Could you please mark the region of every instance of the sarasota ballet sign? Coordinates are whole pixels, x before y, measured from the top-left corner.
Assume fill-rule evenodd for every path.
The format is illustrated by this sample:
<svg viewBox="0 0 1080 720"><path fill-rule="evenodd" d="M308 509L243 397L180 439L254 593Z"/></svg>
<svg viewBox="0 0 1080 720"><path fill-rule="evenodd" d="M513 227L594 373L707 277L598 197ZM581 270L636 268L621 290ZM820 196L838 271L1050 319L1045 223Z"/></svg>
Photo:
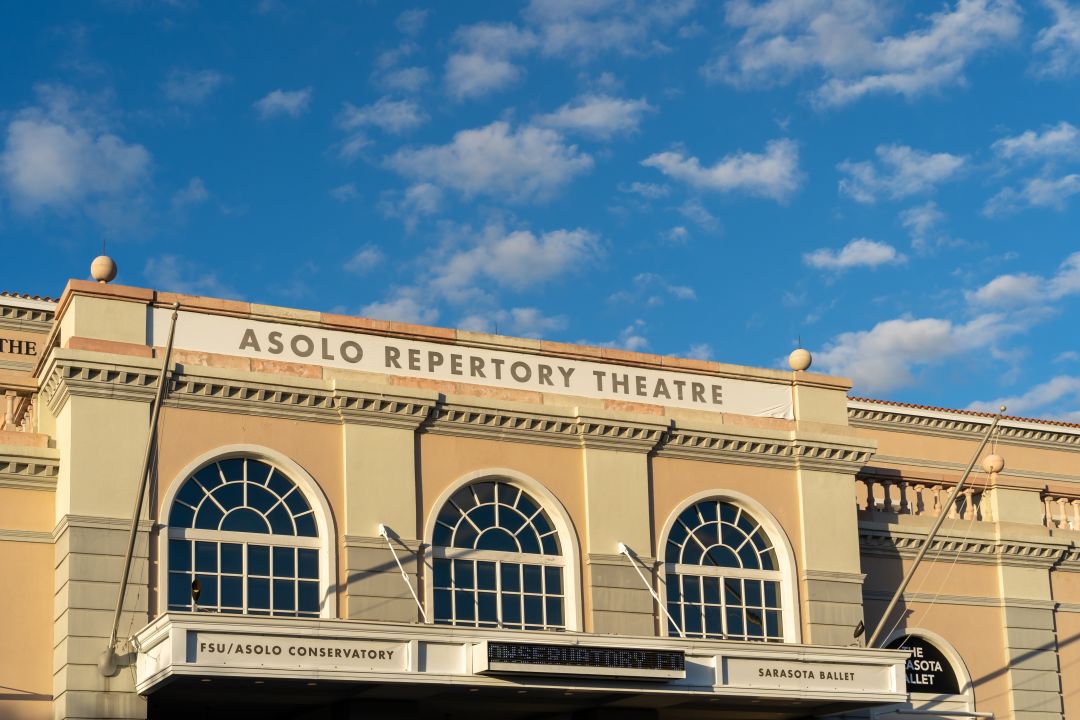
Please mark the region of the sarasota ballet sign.
<svg viewBox="0 0 1080 720"><path fill-rule="evenodd" d="M188 350L310 364L391 375L618 400L739 414L785 418L793 417L790 384L745 380L671 370L658 370L560 358L528 353L431 342L181 311L176 328L175 347ZM159 346L165 345L171 310L156 309L153 318L153 343Z"/></svg>

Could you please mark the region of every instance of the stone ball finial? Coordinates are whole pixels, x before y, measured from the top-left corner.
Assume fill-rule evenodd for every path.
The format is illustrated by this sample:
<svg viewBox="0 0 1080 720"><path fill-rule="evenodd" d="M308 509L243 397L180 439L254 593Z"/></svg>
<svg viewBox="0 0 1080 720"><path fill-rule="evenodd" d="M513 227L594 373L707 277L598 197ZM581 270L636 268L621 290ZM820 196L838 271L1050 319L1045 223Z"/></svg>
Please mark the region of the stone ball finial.
<svg viewBox="0 0 1080 720"><path fill-rule="evenodd" d="M795 371L805 371L812 365L812 358L811 354L807 349L799 348L790 353L788 360L790 368Z"/></svg>
<svg viewBox="0 0 1080 720"><path fill-rule="evenodd" d="M93 260L90 268L92 278L102 284L111 282L117 276L117 266L115 262L111 257L104 255L100 255Z"/></svg>
<svg viewBox="0 0 1080 720"><path fill-rule="evenodd" d="M984 458L982 465L984 470L988 473L993 474L1001 473L1005 465L1003 457L997 454L992 454Z"/></svg>

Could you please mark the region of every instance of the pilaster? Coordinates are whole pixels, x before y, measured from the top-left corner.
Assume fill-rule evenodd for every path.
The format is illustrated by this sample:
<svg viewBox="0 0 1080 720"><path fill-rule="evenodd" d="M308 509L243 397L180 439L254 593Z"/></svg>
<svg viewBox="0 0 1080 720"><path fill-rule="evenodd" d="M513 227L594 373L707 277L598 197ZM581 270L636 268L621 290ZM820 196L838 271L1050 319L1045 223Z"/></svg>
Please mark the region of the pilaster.
<svg viewBox="0 0 1080 720"><path fill-rule="evenodd" d="M668 427L665 422L647 423L612 413L601 415L592 410L590 415L580 417L586 502L586 580L591 608L590 625L585 628L591 632L633 635L652 635L656 633L656 609L651 594L626 556L618 554L620 542L644 558L654 554L650 517L651 499L649 454L661 441ZM655 563L646 561L646 567L652 568Z"/></svg>

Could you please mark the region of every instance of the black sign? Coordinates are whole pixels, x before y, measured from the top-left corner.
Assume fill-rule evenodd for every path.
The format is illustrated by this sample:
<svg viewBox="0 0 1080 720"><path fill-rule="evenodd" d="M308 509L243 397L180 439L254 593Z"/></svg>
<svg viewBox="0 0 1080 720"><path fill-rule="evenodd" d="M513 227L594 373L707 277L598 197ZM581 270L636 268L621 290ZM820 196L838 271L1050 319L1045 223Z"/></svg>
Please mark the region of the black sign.
<svg viewBox="0 0 1080 720"><path fill-rule="evenodd" d="M539 665L590 668L685 672L685 657L682 651L571 646L524 643L488 642L488 662L527 665Z"/></svg>
<svg viewBox="0 0 1080 720"><path fill-rule="evenodd" d="M906 679L907 691L912 693L959 694L959 685L955 671L946 657L939 649L925 638L917 636L902 636L896 638L885 646L890 649L910 650L911 655L906 662Z"/></svg>

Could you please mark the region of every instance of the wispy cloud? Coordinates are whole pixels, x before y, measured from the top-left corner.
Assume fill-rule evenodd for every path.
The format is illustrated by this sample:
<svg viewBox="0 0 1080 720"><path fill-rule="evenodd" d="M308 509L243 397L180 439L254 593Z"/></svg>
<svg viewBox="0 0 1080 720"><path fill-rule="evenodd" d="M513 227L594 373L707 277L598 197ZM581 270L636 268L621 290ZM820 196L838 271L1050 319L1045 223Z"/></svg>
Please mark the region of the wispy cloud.
<svg viewBox="0 0 1080 720"><path fill-rule="evenodd" d="M308 111L312 95L312 89L308 87L299 90L287 91L280 89L273 90L253 104L260 118L264 120L280 116L285 116L296 118Z"/></svg>
<svg viewBox="0 0 1080 720"><path fill-rule="evenodd" d="M880 197L899 199L933 190L937 185L957 177L967 162L967 157L945 153L930 153L902 145L880 145L874 150L878 160L857 162L846 160L838 164L837 169L848 176L839 181L839 192L861 203L873 203Z"/></svg>
<svg viewBox="0 0 1080 720"><path fill-rule="evenodd" d="M567 144L557 131L528 125L512 128L508 123L500 121L484 127L459 131L448 144L402 149L387 159L387 165L403 175L459 191L465 196L486 195L505 198L515 202L547 200L575 177L592 169L593 159L573 145Z"/></svg>
<svg viewBox="0 0 1080 720"><path fill-rule="evenodd" d="M803 262L812 268L839 272L854 268L861 267L873 269L883 265L894 265L906 262L906 257L889 244L865 238L858 238L852 240L839 250L821 248L803 255Z"/></svg>
<svg viewBox="0 0 1080 720"><path fill-rule="evenodd" d="M1002 405L1006 406L1010 415L1045 417L1076 422L1080 420L1080 376L1059 375L1045 382L1035 385L1022 394L1002 397L987 401L977 401L970 404L967 409L986 412L995 412Z"/></svg>
<svg viewBox="0 0 1080 720"><path fill-rule="evenodd" d="M1051 25L1040 30L1033 46L1036 57L1032 67L1038 76L1053 78L1062 78L1074 75L1080 62L1080 8L1074 7L1064 0L1043 0L1043 4L1050 10L1054 18Z"/></svg>
<svg viewBox="0 0 1080 720"><path fill-rule="evenodd" d="M174 103L186 105L199 105L206 101L209 97L229 80L228 76L216 70L210 69L198 70L172 69L162 84L162 91L167 100Z"/></svg>
<svg viewBox="0 0 1080 720"><path fill-rule="evenodd" d="M798 188L803 178L798 166L798 147L794 141L783 139L768 142L764 153L739 152L722 158L710 166L703 166L698 158L675 151L654 154L642 161L642 165L655 168L664 174L698 189L722 192L741 192L782 201L791 196Z"/></svg>
<svg viewBox="0 0 1080 720"><path fill-rule="evenodd" d="M171 254L148 258L143 269L143 275L151 287L186 294L233 298L242 298L241 294L219 279L216 272L205 270L196 263Z"/></svg>
<svg viewBox="0 0 1080 720"><path fill-rule="evenodd" d="M626 99L603 95L586 94L578 97L549 114L541 115L534 119L536 124L604 140L616 135L626 135L637 131L645 113L654 109L643 99Z"/></svg>
<svg viewBox="0 0 1080 720"><path fill-rule="evenodd" d="M1080 251L1068 256L1059 266L1054 274L1049 277L1024 273L999 275L976 290L966 294L967 301L976 306L1003 307L1049 302L1080 293Z"/></svg>
<svg viewBox="0 0 1080 720"><path fill-rule="evenodd" d="M1060 211L1064 210L1068 199L1080 192L1080 174L1073 173L1056 177L1033 177L1023 181L1019 187L1005 187L987 201L983 209L983 214L989 217L994 217L1014 213L1026 208L1050 208Z"/></svg>
<svg viewBox="0 0 1080 720"><path fill-rule="evenodd" d="M925 16L924 24L903 34L889 34L890 12L873 0L851 0L841 3L824 0L752 2L748 0L734 0L725 6L726 23L743 34L732 50L725 49L702 69L709 80L755 89L786 82L813 71L821 82L813 93L813 102L823 107L846 105L872 94L891 94L911 98L965 82L965 67L977 55L1014 40L1021 31L1021 11L1014 0L959 0L945 9Z"/></svg>

